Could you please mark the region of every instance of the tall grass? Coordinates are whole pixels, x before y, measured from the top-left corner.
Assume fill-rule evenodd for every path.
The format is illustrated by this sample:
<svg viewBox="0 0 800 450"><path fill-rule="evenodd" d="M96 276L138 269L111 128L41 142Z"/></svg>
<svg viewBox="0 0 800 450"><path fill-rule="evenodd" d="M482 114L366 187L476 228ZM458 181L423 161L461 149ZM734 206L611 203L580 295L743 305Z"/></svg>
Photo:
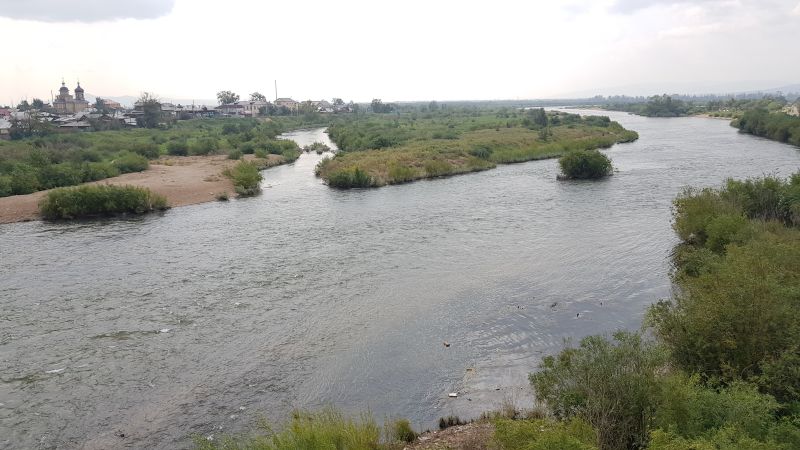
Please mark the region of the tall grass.
<svg viewBox="0 0 800 450"><path fill-rule="evenodd" d="M60 188L48 192L39 205L40 212L43 217L50 220L68 219L125 214L140 214L156 210L162 210L167 208L167 202L163 196L156 194L145 188L130 186L100 185L85 185L80 187Z"/></svg>

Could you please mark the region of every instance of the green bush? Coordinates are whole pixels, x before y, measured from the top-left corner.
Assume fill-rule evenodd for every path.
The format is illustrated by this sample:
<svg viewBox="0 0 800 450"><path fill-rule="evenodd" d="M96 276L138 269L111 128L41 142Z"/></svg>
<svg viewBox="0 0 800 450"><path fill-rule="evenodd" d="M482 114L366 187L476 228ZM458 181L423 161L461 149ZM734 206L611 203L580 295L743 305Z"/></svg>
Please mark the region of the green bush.
<svg viewBox="0 0 800 450"><path fill-rule="evenodd" d="M17 164L11 172L11 190L14 195L22 195L35 192L41 189L41 185L35 169L29 165L23 164Z"/></svg>
<svg viewBox="0 0 800 450"><path fill-rule="evenodd" d="M596 150L583 150L569 153L561 157L558 161L563 175L569 179L595 179L604 177L610 175L613 169L610 159L605 155Z"/></svg>
<svg viewBox="0 0 800 450"><path fill-rule="evenodd" d="M130 186L98 185L87 185L78 187L54 189L46 194L39 206L40 212L45 219L70 219L130 213L139 214L155 210L162 210L167 208L166 200L163 196L156 194L145 188Z"/></svg>
<svg viewBox="0 0 800 450"><path fill-rule="evenodd" d="M260 183L263 178L257 166L251 162L241 161L223 173L233 181L235 190L239 196L249 196L257 194L261 191Z"/></svg>
<svg viewBox="0 0 800 450"><path fill-rule="evenodd" d="M453 169L451 164L443 160L435 159L424 162L424 168L428 177L434 177L446 175L451 174Z"/></svg>
<svg viewBox="0 0 800 450"><path fill-rule="evenodd" d="M255 157L260 158L262 159L267 158L268 152L267 154L266 150L259 148L254 151Z"/></svg>
<svg viewBox="0 0 800 450"><path fill-rule="evenodd" d="M130 153L120 153L112 162L112 163L120 173L126 173L145 171L149 166L148 159L138 154Z"/></svg>
<svg viewBox="0 0 800 450"><path fill-rule="evenodd" d="M48 189L56 187L69 186L80 184L83 180L83 175L81 169L70 163L55 164L47 165L39 169L38 176L41 189Z"/></svg>
<svg viewBox="0 0 800 450"><path fill-rule="evenodd" d="M389 177L388 182L391 184L397 184L406 182L411 181L415 178L415 171L412 167L397 165L393 165L389 168L388 177Z"/></svg>
<svg viewBox="0 0 800 450"><path fill-rule="evenodd" d="M241 150L236 149L232 150L228 153L228 159L234 160L238 160L242 158L243 154Z"/></svg>
<svg viewBox="0 0 800 450"><path fill-rule="evenodd" d="M255 150L255 145L251 142L246 142L242 144L241 144L239 148L242 153L245 154L253 154Z"/></svg>
<svg viewBox="0 0 800 450"><path fill-rule="evenodd" d="M0 176L0 197L11 196L13 191L12 186L12 180L10 176Z"/></svg>
<svg viewBox="0 0 800 450"><path fill-rule="evenodd" d="M192 146L191 149L191 154L196 155L207 155L216 153L219 148L219 142L216 138L210 137L199 138Z"/></svg>
<svg viewBox="0 0 800 450"><path fill-rule="evenodd" d="M87 162L82 164L81 168L82 176L82 181L85 182L96 181L117 176L120 174L119 170L112 164L105 162Z"/></svg>
<svg viewBox="0 0 800 450"><path fill-rule="evenodd" d="M189 153L189 146L186 140L180 139L182 140L177 140L168 142L166 146L168 154L174 156L187 156Z"/></svg>
<svg viewBox="0 0 800 450"><path fill-rule="evenodd" d="M592 336L582 339L578 348L569 347L555 356L545 357L539 371L530 375L530 380L537 396L558 419L581 418L597 430L599 446L603 449L620 449L637 448L647 444L648 424L654 413L656 395L658 391L657 373L665 366L665 355L656 347L644 341L638 335L620 331L613 335L613 341L599 336Z"/></svg>
<svg viewBox="0 0 800 450"><path fill-rule="evenodd" d="M146 142L140 142L133 145L131 149L134 153L138 154L148 159L156 159L160 156L160 152L159 145L153 142L148 143Z"/></svg>
<svg viewBox="0 0 800 450"><path fill-rule="evenodd" d="M405 419L398 419L389 424L388 429L388 434L393 441L409 443L415 441L418 435L412 428L409 421Z"/></svg>

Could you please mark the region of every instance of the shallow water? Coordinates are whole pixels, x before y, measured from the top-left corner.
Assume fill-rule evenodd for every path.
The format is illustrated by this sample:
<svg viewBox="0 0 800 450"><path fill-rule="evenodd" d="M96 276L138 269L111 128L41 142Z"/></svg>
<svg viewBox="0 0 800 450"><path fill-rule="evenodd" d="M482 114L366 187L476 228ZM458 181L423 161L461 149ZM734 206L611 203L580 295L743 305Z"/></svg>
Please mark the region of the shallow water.
<svg viewBox="0 0 800 450"><path fill-rule="evenodd" d="M558 350L566 338L638 326L647 305L670 294L668 256L677 239L671 229L671 201L683 186L715 186L728 176L786 175L798 169L800 149L738 133L724 121L698 118L651 119L610 112L611 117L640 133L639 141L607 150L619 172L600 182L558 182L556 160L502 166L486 172L369 190L339 191L327 188L312 173L321 156L306 153L294 164L265 170L264 193L255 198L185 207L134 219L57 224L38 222L0 225L0 448L190 448L190 435L208 436L245 430L263 415L276 422L292 409L334 404L349 412L370 410L380 419L389 415L409 417L417 427L432 427L440 416L455 413L466 417L510 401L523 405L531 399L526 377L544 354ZM322 129L287 134L301 144L328 140Z"/></svg>

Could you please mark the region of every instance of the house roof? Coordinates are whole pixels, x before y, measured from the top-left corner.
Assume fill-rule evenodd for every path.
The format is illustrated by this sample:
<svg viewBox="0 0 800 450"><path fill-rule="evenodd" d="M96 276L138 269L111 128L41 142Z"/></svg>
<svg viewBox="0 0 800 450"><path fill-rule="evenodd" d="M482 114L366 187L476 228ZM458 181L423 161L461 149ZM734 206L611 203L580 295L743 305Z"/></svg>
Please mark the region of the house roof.
<svg viewBox="0 0 800 450"><path fill-rule="evenodd" d="M276 99L276 102L296 102L296 101L290 98L280 98Z"/></svg>

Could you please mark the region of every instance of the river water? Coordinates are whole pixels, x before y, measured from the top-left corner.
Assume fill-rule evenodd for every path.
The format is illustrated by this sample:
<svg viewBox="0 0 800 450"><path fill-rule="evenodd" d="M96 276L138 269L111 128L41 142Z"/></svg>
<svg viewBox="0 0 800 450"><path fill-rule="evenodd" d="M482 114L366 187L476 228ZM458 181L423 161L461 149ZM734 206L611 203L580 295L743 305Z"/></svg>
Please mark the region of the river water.
<svg viewBox="0 0 800 450"><path fill-rule="evenodd" d="M184 207L145 217L60 224L33 222L0 226L0 448L191 448L191 435L207 437L247 430L261 417L280 422L294 408L318 408L331 403L348 412L370 411L379 419L408 416L417 428L433 427L442 415L473 416L511 401L523 407L532 400L526 377L543 355L560 349L565 339L639 326L647 305L670 294L668 255L677 241L671 229L671 201L684 186L716 186L729 176L787 175L799 168L800 149L738 133L724 121L698 118L651 119L610 112L611 117L641 134L639 141L608 149L618 173L599 182L558 182L556 160L502 166L486 172L369 190L338 191L327 188L312 172L321 156L306 153L294 164L265 170L264 193L254 198ZM286 134L302 145L328 139L321 129Z"/></svg>

